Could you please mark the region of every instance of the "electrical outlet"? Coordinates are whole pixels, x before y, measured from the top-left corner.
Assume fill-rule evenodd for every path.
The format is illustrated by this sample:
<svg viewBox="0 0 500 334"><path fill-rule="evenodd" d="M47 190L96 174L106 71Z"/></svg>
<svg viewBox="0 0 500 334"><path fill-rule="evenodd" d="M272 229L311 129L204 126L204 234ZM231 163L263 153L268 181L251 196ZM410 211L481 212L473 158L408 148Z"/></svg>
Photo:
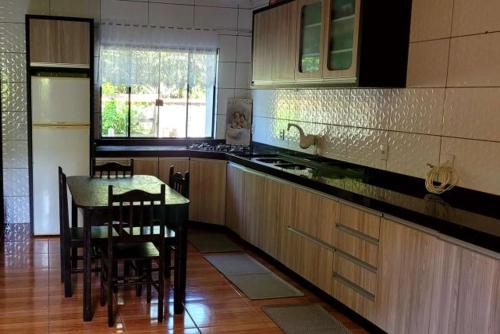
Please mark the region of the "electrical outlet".
<svg viewBox="0 0 500 334"><path fill-rule="evenodd" d="M285 130L283 129L281 130L280 131L280 138L281 140L285 140Z"/></svg>
<svg viewBox="0 0 500 334"><path fill-rule="evenodd" d="M379 148L380 159L386 161L388 160L388 145L382 144Z"/></svg>

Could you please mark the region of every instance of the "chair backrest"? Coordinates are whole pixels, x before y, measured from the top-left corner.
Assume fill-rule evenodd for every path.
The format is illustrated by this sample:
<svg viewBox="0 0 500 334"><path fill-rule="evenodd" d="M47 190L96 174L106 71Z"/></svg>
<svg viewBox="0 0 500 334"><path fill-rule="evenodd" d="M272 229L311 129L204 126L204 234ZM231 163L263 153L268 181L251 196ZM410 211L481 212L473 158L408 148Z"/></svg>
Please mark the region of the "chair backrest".
<svg viewBox="0 0 500 334"><path fill-rule="evenodd" d="M108 240L119 242L143 242L147 241L158 242L163 245L166 221L165 216L165 185L161 184L160 193L150 193L140 190L132 190L122 194L114 194L112 184L108 188L108 211L109 215L108 222Z"/></svg>
<svg viewBox="0 0 500 334"><path fill-rule="evenodd" d="M129 165L123 165L119 163L115 162L110 162L100 165L96 165L96 161L94 158L93 165L93 176L100 178L107 177L108 179L114 177L114 178L121 177L128 177L126 176L132 177L134 174L134 159L130 159Z"/></svg>
<svg viewBox="0 0 500 334"><path fill-rule="evenodd" d="M58 170L59 196L59 214L60 232L61 238L64 236L69 236L70 231L69 220L68 200L66 174L65 176L62 169L59 165Z"/></svg>
<svg viewBox="0 0 500 334"><path fill-rule="evenodd" d="M171 182L170 187L182 195L187 198L189 198L189 176L190 178L189 172L186 172L184 176L179 172L178 172L171 176Z"/></svg>
<svg viewBox="0 0 500 334"><path fill-rule="evenodd" d="M189 195L189 172L186 172L184 176L179 172L174 173L174 165L171 165L169 169L169 187L175 190L188 199Z"/></svg>

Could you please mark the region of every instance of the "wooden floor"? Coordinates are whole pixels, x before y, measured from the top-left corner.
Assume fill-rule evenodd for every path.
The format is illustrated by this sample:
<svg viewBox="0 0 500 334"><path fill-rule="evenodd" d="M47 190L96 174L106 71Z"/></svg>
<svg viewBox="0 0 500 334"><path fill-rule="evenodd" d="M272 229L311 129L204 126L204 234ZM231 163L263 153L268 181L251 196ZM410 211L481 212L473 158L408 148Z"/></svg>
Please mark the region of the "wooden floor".
<svg viewBox="0 0 500 334"><path fill-rule="evenodd" d="M159 324L156 319L156 303L147 304L144 298L135 297L132 291L119 292L117 299L119 304L116 325L112 328L107 327L106 308L98 305L98 280L94 278L93 289L93 298L95 314L92 322L82 322L82 275L74 275L75 288L74 297L64 299L63 286L60 281L59 242L55 239L31 239L3 242L0 263L0 333L96 333L256 333L263 334L283 333L263 312L259 306L273 304L322 303L319 299L266 263L265 264L305 293L305 297L252 301L244 296L215 269L190 245L188 257L186 313L173 316L172 296L169 292L169 305L165 321ZM321 304L355 334L366 333L363 329L330 306L323 303Z"/></svg>

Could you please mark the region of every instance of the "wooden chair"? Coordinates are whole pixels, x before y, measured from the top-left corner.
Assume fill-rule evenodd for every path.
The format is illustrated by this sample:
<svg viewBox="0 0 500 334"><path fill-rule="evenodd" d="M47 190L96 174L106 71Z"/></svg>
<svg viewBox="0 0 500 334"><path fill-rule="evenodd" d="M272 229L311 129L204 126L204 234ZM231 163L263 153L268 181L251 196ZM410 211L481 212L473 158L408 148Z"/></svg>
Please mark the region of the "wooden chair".
<svg viewBox="0 0 500 334"><path fill-rule="evenodd" d="M108 304L108 325L112 327L114 323L113 302L113 293L116 287L123 285L147 286L147 303L151 301L151 286L155 287L158 292L158 322L163 321L164 299L164 270L163 266L165 261L165 240L164 236L166 227L165 220L165 185L161 186L160 193L154 194L138 190L134 190L121 194L114 194L111 184L108 189L108 211L109 215L107 227L107 242L102 245L101 287L100 298L101 305ZM135 276L127 275L118 276L118 261L129 261L133 264ZM153 262L158 263L158 268L153 271L158 271L157 280L152 276Z"/></svg>
<svg viewBox="0 0 500 334"><path fill-rule="evenodd" d="M72 297L72 285L71 274L84 272L82 268L77 268L77 261L83 259L81 256L78 256L78 249L83 248L84 244L84 232L82 227L72 227L69 223L68 198L66 176L61 167L58 167L59 193L59 212L60 234L61 275L61 280L64 284L65 297ZM102 226L93 226L91 230L91 236L93 241L97 243L107 239L107 229Z"/></svg>
<svg viewBox="0 0 500 334"><path fill-rule="evenodd" d="M132 177L134 174L134 159L130 159L129 165L123 165L119 163L115 162L109 162L101 165L97 165L95 158L93 161L93 176L96 177L101 178L105 177L110 178L115 177Z"/></svg>

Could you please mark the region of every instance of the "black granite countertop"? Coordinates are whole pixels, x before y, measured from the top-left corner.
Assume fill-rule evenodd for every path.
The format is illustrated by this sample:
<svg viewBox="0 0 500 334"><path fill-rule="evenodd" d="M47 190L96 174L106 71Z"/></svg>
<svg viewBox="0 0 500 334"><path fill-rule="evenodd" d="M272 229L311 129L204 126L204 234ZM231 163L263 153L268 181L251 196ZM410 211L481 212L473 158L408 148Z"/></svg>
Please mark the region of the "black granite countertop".
<svg viewBox="0 0 500 334"><path fill-rule="evenodd" d="M500 197L457 187L444 195L432 195L425 190L424 180L380 170L263 145L255 145L252 154L242 155L228 153L197 151L180 146L101 146L96 148L96 157L141 156L182 156L223 159L323 192L352 203L432 229L443 235L451 237L500 253ZM280 156L290 161L307 166L305 170L287 170L257 161L259 156Z"/></svg>

